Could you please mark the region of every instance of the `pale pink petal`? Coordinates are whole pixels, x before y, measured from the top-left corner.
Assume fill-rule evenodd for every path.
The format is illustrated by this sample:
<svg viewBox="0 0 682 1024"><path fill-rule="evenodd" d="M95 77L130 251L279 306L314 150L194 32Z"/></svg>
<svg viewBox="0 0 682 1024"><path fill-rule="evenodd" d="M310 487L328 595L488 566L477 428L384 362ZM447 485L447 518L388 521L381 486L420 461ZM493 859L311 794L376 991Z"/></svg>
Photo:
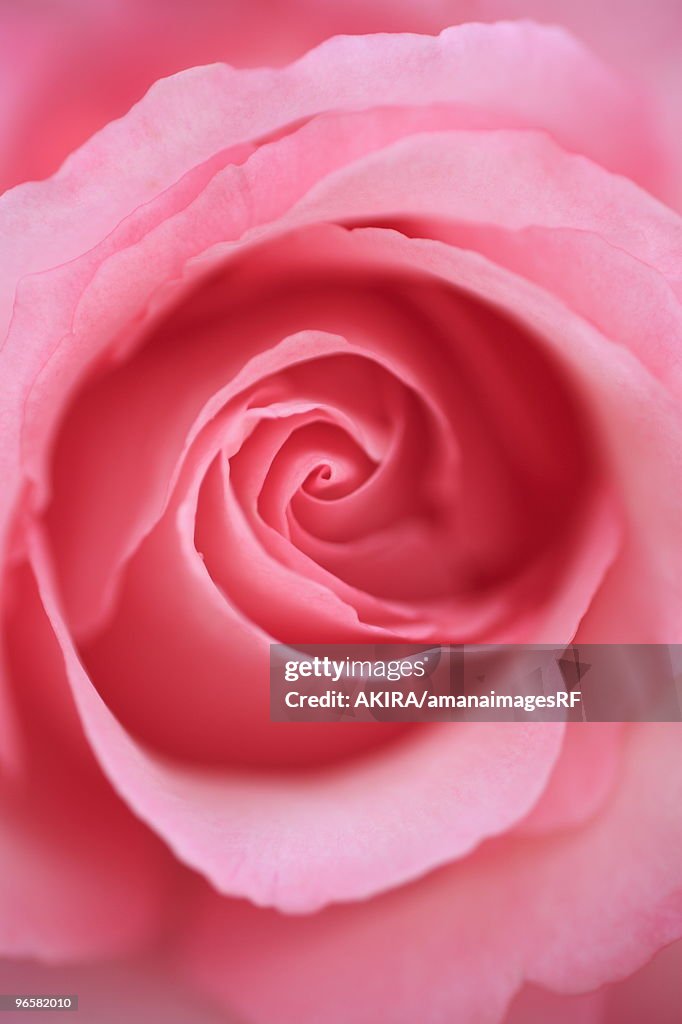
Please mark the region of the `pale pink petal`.
<svg viewBox="0 0 682 1024"><path fill-rule="evenodd" d="M567 723L561 754L541 798L525 820L518 825L516 832L530 835L572 827L589 819L600 810L618 783L622 760L625 728L621 723L601 722Z"/></svg>
<svg viewBox="0 0 682 1024"><path fill-rule="evenodd" d="M637 726L631 734L622 781L605 811L583 827L559 838L503 840L489 844L469 859L394 892L357 905L327 909L311 917L293 918L225 899L206 889L187 954L190 972L233 1011L255 1021L304 1024L317 1019L364 1024L380 1019L394 1023L453 1019L496 1024L524 979L559 992L582 993L632 973L665 944L682 935L681 872L679 858L661 856L661 850L678 849L682 836L679 806L682 790L679 724Z"/></svg>
<svg viewBox="0 0 682 1024"><path fill-rule="evenodd" d="M674 0L659 0L654 8L640 0L605 0L597 6L587 0L460 0L455 5L449 0L328 0L323 4L310 0L255 0L246 8L232 0L217 5L209 0L201 0L191 6L162 4L157 0L121 0L113 5L98 6L61 0L46 8L14 7L4 12L3 63L8 71L0 114L9 144L5 149L0 186L51 173L72 149L108 121L123 114L155 79L194 65L220 60L239 65L283 64L328 37L341 33L402 32L437 32L447 26L466 21L489 22L507 18L528 19L565 27L626 76L641 81L654 98L656 116L669 148L678 155L679 113L673 100L679 91L679 11ZM672 165L662 185L679 199L679 188ZM270 30L261 31L265 19Z"/></svg>
<svg viewBox="0 0 682 1024"><path fill-rule="evenodd" d="M125 732L93 688L76 655L60 615L44 554L38 544L34 552L42 594L64 654L75 700L91 744L111 782L139 816L157 831L181 859L203 873L221 891L295 911L308 911L332 900L349 900L383 890L469 851L485 837L505 830L526 813L542 791L561 742L562 725L549 723L534 726L502 724L428 728L380 758L355 762L308 777L239 773L209 773L176 767L150 755Z"/></svg>
<svg viewBox="0 0 682 1024"><path fill-rule="evenodd" d="M682 236L682 219L625 178L614 176L584 157L565 152L551 139L540 133L502 130L485 132L460 130L406 138L324 177L283 220L286 225L327 219L384 223L393 216L413 215L495 225L515 231L532 227L568 228L592 232L651 265L679 287L682 283L679 249Z"/></svg>
<svg viewBox="0 0 682 1024"><path fill-rule="evenodd" d="M462 20L493 21L502 18L531 18L540 23L563 25L593 51L632 80L640 82L650 95L657 127L667 152L666 167L657 191L669 203L679 210L682 206L682 197L680 169L682 165L682 127L679 98L682 81L682 10L676 0L659 0L653 5L643 0L603 0L598 4L585 0L472 0L456 13ZM434 0L434 7L417 5L421 16L452 17L451 5L445 0Z"/></svg>
<svg viewBox="0 0 682 1024"><path fill-rule="evenodd" d="M682 306L673 286L655 266L646 263L635 247L628 252L597 234L597 224L590 230L585 228L535 227L506 230L487 224L457 223L432 219L427 221L396 221L394 226L411 237L428 237L480 252L492 261L536 282L598 328L609 339L624 345L672 390L678 393L682 390L682 348L675 341L682 336Z"/></svg>
<svg viewBox="0 0 682 1024"><path fill-rule="evenodd" d="M255 139L325 110L455 102L512 117L525 127L545 128L571 148L586 152L621 171L643 160L629 129L637 110L627 87L562 30L522 22L491 26L467 25L445 30L438 39L405 35L331 39L284 70L238 70L219 65L190 70L156 84L123 120L112 122L76 153L50 181L22 186L2 199L12 220L39 205L64 218L61 246L48 222L35 223L20 244L23 257L14 273L43 268L77 256L113 229L122 218L181 178L187 171L229 146ZM75 221L67 215L76 190L83 215ZM153 177L148 174L148 161L153 154ZM360 64L364 75L353 73ZM516 89L507 88L511 77Z"/></svg>

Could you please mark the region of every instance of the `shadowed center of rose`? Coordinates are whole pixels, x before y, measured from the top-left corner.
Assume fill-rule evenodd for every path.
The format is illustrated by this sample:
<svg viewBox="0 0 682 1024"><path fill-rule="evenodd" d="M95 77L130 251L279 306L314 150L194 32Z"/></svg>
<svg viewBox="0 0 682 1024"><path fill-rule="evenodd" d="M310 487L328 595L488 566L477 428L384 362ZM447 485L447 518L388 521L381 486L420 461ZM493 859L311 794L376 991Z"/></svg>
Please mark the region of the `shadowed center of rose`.
<svg viewBox="0 0 682 1024"><path fill-rule="evenodd" d="M137 736L168 755L203 764L303 767L366 753L403 735L404 725L272 724L268 714L268 643L489 642L526 639L565 583L590 531L601 478L594 439L575 384L545 343L514 320L456 287L409 270L356 263L325 245L323 234L305 232L246 250L193 289L146 332L123 360L91 375L71 404L55 448L49 531L71 626L94 684L112 709Z"/></svg>

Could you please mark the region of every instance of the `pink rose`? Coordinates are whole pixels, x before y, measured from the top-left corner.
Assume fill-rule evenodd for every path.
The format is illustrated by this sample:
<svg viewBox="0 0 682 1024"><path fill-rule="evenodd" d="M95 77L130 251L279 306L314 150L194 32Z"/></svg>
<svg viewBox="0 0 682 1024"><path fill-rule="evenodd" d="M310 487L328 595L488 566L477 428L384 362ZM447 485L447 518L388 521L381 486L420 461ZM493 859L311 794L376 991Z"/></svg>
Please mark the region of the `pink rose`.
<svg viewBox="0 0 682 1024"><path fill-rule="evenodd" d="M611 1020L625 998L601 986L632 974L682 934L679 725L493 724L430 726L271 723L267 712L270 642L681 642L680 218L646 191L660 181L661 159L641 98L561 29L505 22L448 29L441 36L385 35L332 39L283 70L199 67L157 83L131 112L96 135L48 181L16 187L0 200L6 339L0 354L3 608L0 744L4 767L0 947L5 955L63 965L155 950L239 1019L260 1022L498 1022L585 1013Z"/></svg>

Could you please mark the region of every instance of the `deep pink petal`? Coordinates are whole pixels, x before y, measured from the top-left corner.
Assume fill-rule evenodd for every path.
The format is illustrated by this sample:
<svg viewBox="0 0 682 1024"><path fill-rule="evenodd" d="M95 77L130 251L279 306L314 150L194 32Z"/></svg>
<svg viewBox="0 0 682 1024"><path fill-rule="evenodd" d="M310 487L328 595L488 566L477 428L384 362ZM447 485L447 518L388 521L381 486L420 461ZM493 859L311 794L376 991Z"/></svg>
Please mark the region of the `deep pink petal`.
<svg viewBox="0 0 682 1024"><path fill-rule="evenodd" d="M626 533L620 556L580 632L582 642L671 642L679 635L681 594L675 562L682 495L677 486L682 433L679 405L628 351L605 340L591 327L545 293L472 254L426 239L406 239L397 233L357 229L345 239L338 237L339 252L345 247L367 266L422 268L514 313L542 336L572 372L597 423L605 448L606 464L624 511ZM338 216L342 207L347 215L384 203L378 188L373 196L365 174L375 175L377 159L372 157L353 171L342 174L344 192L355 172L364 185L347 191L342 203L324 193L335 190L333 182L318 190L314 203L317 215ZM428 183L411 202L422 207L453 194L447 183L435 183L442 166L445 180L448 176L446 154L481 153L488 143L480 140L470 150L460 135L434 140ZM653 229L646 242L652 247L651 258L659 258L675 274L679 259L673 248L679 235L677 223L670 222L671 231L658 233ZM400 192L398 168L404 166L389 154L381 154L393 167L387 177ZM607 565L614 551L603 540L599 545ZM420 160L431 149L422 141L415 159ZM460 160L457 172L461 180L465 166ZM583 602L578 618L587 611L588 601ZM388 196L385 207L393 207L396 201ZM560 634L556 632L547 641L556 642ZM618 231L627 235L625 221ZM650 210L656 220L661 210ZM574 619L572 636L579 621Z"/></svg>
<svg viewBox="0 0 682 1024"><path fill-rule="evenodd" d="M583 995L559 995L534 985L524 985L513 1001L504 1019L503 1024L566 1024L604 1024L605 994L603 990Z"/></svg>
<svg viewBox="0 0 682 1024"><path fill-rule="evenodd" d="M125 804L116 797L93 759L74 713L64 674L63 660L27 570L13 577L9 625L11 643L8 652L9 676L29 746L26 771L20 780L4 779L0 788L0 811L3 821L0 839L0 951L3 956L36 958L50 962L70 962L134 952L159 936L166 920L165 901L174 869L170 858L154 835L132 816Z"/></svg>
<svg viewBox="0 0 682 1024"><path fill-rule="evenodd" d="M578 1024L639 1024L647 1020L660 1024L677 1024L679 1016L680 971L682 967L682 941L677 941L663 949L635 973L619 981L582 996L556 994L534 985L526 985L514 999L504 1020L504 1024Z"/></svg>
<svg viewBox="0 0 682 1024"><path fill-rule="evenodd" d="M147 1024L151 1020L161 1021L165 1024L233 1024L220 1009L214 1006L177 974L163 957L143 953L136 956L116 959L96 964L82 962L72 965L47 965L25 960L11 959L0 961L0 986L5 993L78 994L78 1009L74 1016L91 1024Z"/></svg>

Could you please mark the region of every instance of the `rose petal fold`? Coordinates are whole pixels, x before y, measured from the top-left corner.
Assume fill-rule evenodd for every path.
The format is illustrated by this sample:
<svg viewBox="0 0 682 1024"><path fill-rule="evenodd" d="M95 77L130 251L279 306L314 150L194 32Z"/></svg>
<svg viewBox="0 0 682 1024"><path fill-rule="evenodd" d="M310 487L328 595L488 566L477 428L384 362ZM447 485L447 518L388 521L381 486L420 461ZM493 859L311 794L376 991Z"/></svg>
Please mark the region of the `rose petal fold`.
<svg viewBox="0 0 682 1024"><path fill-rule="evenodd" d="M33 535L33 557L41 594L63 653L75 701L88 738L107 776L132 809L160 834L180 859L204 874L218 890L291 911L310 911L329 902L371 896L472 850L484 837L503 832L526 813L541 793L559 751L563 729L560 723L445 726L425 730L390 755L351 763L340 769L302 778L241 773L206 773L169 764L145 751L119 724L92 686L78 658L60 612L45 550L39 536Z"/></svg>
<svg viewBox="0 0 682 1024"><path fill-rule="evenodd" d="M621 783L601 815L582 827L560 837L541 839L505 839L487 844L476 855L409 886L361 904L330 908L308 918L294 918L220 897L206 888L199 902L196 923L185 954L189 972L230 1009L260 1024L276 1018L284 1024L314 1021L409 1024L415 1020L457 1020L497 1024L523 980L569 995L587 992L632 973L666 944L682 936L682 867L678 858L660 855L662 850L678 849L682 836L679 802L682 796L681 726L675 723L638 725L631 731ZM589 998L577 1005L592 1006Z"/></svg>

